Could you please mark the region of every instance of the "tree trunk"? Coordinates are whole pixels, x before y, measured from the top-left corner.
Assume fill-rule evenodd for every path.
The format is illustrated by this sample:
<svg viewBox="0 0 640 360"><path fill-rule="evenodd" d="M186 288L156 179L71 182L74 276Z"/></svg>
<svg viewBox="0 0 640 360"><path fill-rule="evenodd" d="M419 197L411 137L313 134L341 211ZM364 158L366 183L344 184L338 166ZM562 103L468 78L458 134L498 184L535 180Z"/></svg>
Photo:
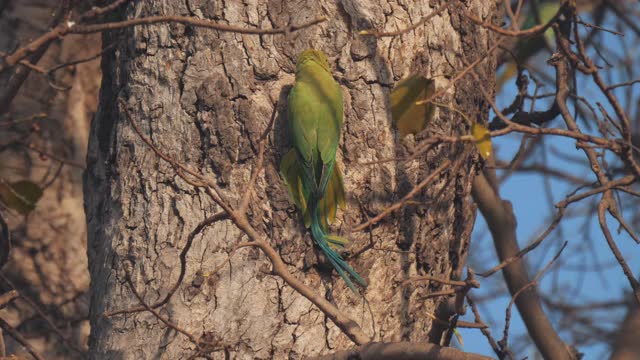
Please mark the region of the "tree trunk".
<svg viewBox="0 0 640 360"><path fill-rule="evenodd" d="M396 160L369 165L365 163L405 156L421 138L400 139L392 128L389 113L389 92L396 81L414 72L436 80L437 89L443 89L468 64L484 56L493 43L491 33L467 21L464 11L493 22L498 14L494 3L476 0L452 4L439 15L404 35L377 39L358 35L359 30L372 29L392 31L408 27L439 8L438 2L404 5L389 1L292 2L286 1L211 2L207 1L167 2L143 0L122 9L122 18L158 15L193 16L250 28L271 28L300 24L322 15L329 21L285 35L244 35L176 24L160 24L104 34L104 46L117 41L117 51L105 56L99 109L91 130L85 188L92 293L90 354L93 358L136 359L159 358L187 358L194 354L195 345L148 311L102 316L106 313L141 306L127 282L127 271L136 290L148 305L162 300L180 277L180 256L192 231L206 218L220 211L207 195L179 178L171 165L160 159L135 133L117 99L124 100L140 130L164 153L215 180L234 206L246 190L250 173L255 163L259 137L267 127L275 106L279 112L266 146L265 167L258 179L249 210L252 225L266 236L295 275L356 320L373 341L446 342L442 326L434 326L429 313L448 321L449 312L445 296L425 300L425 295L450 288L433 282L427 286L403 287L402 282L413 275L426 274L445 279L461 277L475 215L469 196L476 161L472 144L440 144L411 162ZM240 249L219 273L210 275L218 265L224 264L233 245L245 240L231 221L220 221L197 232L186 256L186 276L168 302L156 310L173 324L200 339L215 343L213 353L242 358L295 358L327 353L354 345L321 311L270 272L271 264L259 250ZM278 172L280 158L291 146L287 136L286 97L294 78L296 54L311 46L325 51L344 94L345 117L338 161L343 169L348 203L333 231L349 237L347 262L369 282L363 299L353 295L318 252L289 198ZM444 97L471 118L485 121L489 108L470 77L464 77ZM364 232L347 232L401 198L448 159L454 164L406 206ZM468 133L468 125L457 113L441 108L429 125L429 134L459 135ZM476 69L489 90L493 88L495 62L491 56Z"/></svg>

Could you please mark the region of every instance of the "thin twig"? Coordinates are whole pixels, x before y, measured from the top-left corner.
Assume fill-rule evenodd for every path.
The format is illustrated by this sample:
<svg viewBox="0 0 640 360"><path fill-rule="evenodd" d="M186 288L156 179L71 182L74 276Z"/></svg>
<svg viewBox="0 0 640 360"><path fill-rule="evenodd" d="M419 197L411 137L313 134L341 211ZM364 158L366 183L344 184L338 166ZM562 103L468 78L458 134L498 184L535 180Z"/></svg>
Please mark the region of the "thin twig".
<svg viewBox="0 0 640 360"><path fill-rule="evenodd" d="M640 283L636 279L633 272L632 272L614 241L606 221L605 212L610 205L609 202L613 200L611 193L607 193L600 201L598 207L598 220L606 240L613 254L620 265L624 274L627 278L634 293L634 297L640 306Z"/></svg>
<svg viewBox="0 0 640 360"><path fill-rule="evenodd" d="M224 211L215 214L205 219L196 226L187 237L187 241L180 254L180 272L178 278L175 283L170 289L162 300L161 300L149 306L154 309L155 309L166 304L171 298L175 292L183 282L186 271L187 261L186 257L192 245L194 238L199 234L207 227L212 225L218 222L229 218L228 214ZM146 307L142 306L141 307L104 312L103 316L108 317L120 314L140 312L146 310Z"/></svg>
<svg viewBox="0 0 640 360"><path fill-rule="evenodd" d="M203 19L174 15L165 15L161 16L154 16L132 19L118 22L90 25L76 25L62 30L61 36L68 34L87 34L120 29L143 25L149 25L161 23L178 23L198 27L211 29L223 32L229 32L242 34L267 35L284 34L297 31L320 23L326 21L327 17L321 16L301 24L269 29L253 28L242 27L223 24Z"/></svg>
<svg viewBox="0 0 640 360"><path fill-rule="evenodd" d="M619 36L624 36L624 33L609 29L593 24L585 22L579 19L578 18L575 22L584 26L588 28L590 28L610 33Z"/></svg>
<svg viewBox="0 0 640 360"><path fill-rule="evenodd" d="M505 36L514 37L529 37L538 35L543 33L555 23L558 18L564 10L562 5L549 22L532 27L525 30L508 30L495 25L494 24L485 22L477 17L468 12L463 13L465 16L478 25L488 29L492 31Z"/></svg>
<svg viewBox="0 0 640 360"><path fill-rule="evenodd" d="M482 333L486 338L492 348L498 357L502 357L504 353L505 349L501 349L498 345L496 341L492 336L489 329L482 320L477 306L470 295L467 293L466 299L471 308L475 318L475 322L485 326L480 328Z"/></svg>
<svg viewBox="0 0 640 360"><path fill-rule="evenodd" d="M47 45L53 41L69 34L87 34L119 29L127 28L140 25L148 25L162 23L178 23L217 30L218 31L245 34L265 35L270 34L284 34L300 30L328 20L324 16L316 18L302 24L270 29L250 28L222 24L208 20L174 15L165 15L163 16L153 16L122 21L99 24L85 25L68 22L59 25L30 43L20 48L13 53L4 57L2 63L0 63L0 73L15 65L29 55ZM114 9L115 7L107 6L103 8L93 9L81 16L80 19L84 21ZM118 7L124 1L117 1Z"/></svg>
<svg viewBox="0 0 640 360"><path fill-rule="evenodd" d="M458 0L449 0L442 4L428 15L424 17L416 23L406 28L395 31L389 32L381 32L374 30L363 30L359 32L359 35L366 36L372 36L378 38L387 37L391 37L405 34L427 23L431 19L436 16L440 14L452 4Z"/></svg>
<svg viewBox="0 0 640 360"><path fill-rule="evenodd" d="M314 360L349 360L353 359L372 360L396 359L413 360L488 360L492 358L481 355L464 352L453 348L425 342L417 343L404 342L390 343L379 343L373 342L354 349L339 351L331 354L310 358Z"/></svg>
<svg viewBox="0 0 640 360"><path fill-rule="evenodd" d="M62 164L77 168L84 170L86 166L82 163L72 160L60 157L37 146L33 143L26 143L20 142L20 144L29 150L33 151L37 153L41 156L46 158L50 158Z"/></svg>
<svg viewBox="0 0 640 360"><path fill-rule="evenodd" d="M382 212L376 216L361 224L352 229L351 228L351 232L356 232L361 231L368 227L377 223L383 219L394 211L400 208L426 186L435 180L437 176L448 168L449 168L452 162L448 158L439 167L420 183L417 185L407 194L399 201L392 205L388 207Z"/></svg>
<svg viewBox="0 0 640 360"><path fill-rule="evenodd" d="M28 342L21 334L12 327L4 320L0 317L0 326L6 333L12 337L20 344L37 360L45 360Z"/></svg>
<svg viewBox="0 0 640 360"><path fill-rule="evenodd" d="M275 122L278 105L277 102L274 106L270 120L265 130L258 140L259 142L258 157L255 166L253 170L244 195L242 199L239 207L239 211L244 212L248 211L249 202L254 189L255 184L260 173L263 167L265 144L268 134L271 130Z"/></svg>
<svg viewBox="0 0 640 360"><path fill-rule="evenodd" d="M432 276L426 275L421 276L415 276L410 278L406 280L402 283L403 286L407 286L415 282L426 282L424 281L434 282L446 285L457 286L464 286L468 284L464 281L447 279L442 279Z"/></svg>
<svg viewBox="0 0 640 360"><path fill-rule="evenodd" d="M157 311L147 304L142 297L137 291L133 283L131 278L130 269L126 269L126 280L132 292L136 298L144 308L155 316L159 320L169 327L184 335L195 344L198 345L198 341L193 334L185 330L161 316Z"/></svg>
<svg viewBox="0 0 640 360"><path fill-rule="evenodd" d="M1 309L8 305L10 302L19 297L19 293L15 290L11 290L1 295L0 296L0 309Z"/></svg>
<svg viewBox="0 0 640 360"><path fill-rule="evenodd" d="M10 286L13 290L18 292L19 296L19 299L23 301L29 305L48 325L53 332L56 333L69 348L81 354L86 353L86 349L79 348L78 346L74 344L72 340L67 337L62 331L62 330L57 327L52 319L32 300L17 290L15 284L11 281L3 274L0 273L0 278Z"/></svg>
<svg viewBox="0 0 640 360"><path fill-rule="evenodd" d="M46 71L45 75L50 75L59 70L63 68L80 64L92 61L98 59L108 52L113 50L118 43L114 42L106 46L99 52L84 58L74 60L63 63L52 67Z"/></svg>
<svg viewBox="0 0 640 360"><path fill-rule="evenodd" d="M0 95L0 116L8 112L12 103L30 72L30 68L26 67L16 69L6 83L3 84L4 89ZM50 42L46 42L35 48L29 48L29 51L24 53L10 65L6 62L11 61L11 55L3 57L0 61L0 74L4 73L4 71L12 67L17 62L24 59L28 56L30 56L27 62L32 63L37 63L46 52ZM54 15L48 25L48 27L56 26L62 19L65 15L69 1L61 1Z"/></svg>
<svg viewBox="0 0 640 360"><path fill-rule="evenodd" d="M199 187L206 187L206 189L213 189L216 195L212 195L212 199L230 215L234 210L226 199L218 185L213 181L200 175L199 173L176 161L162 152L154 145L150 139L143 135L133 118L123 99L119 98L119 102L133 128L136 133L152 150L157 155L162 159L169 163L181 176L184 179L194 186ZM186 173L201 181L198 184L188 180L183 173Z"/></svg>
<svg viewBox="0 0 640 360"><path fill-rule="evenodd" d="M551 266L559 257L563 251L566 247L568 243L566 240L558 252L544 268L537 273L533 280L518 290L512 297L507 307L505 315L505 325L503 331L503 337L498 343L503 349L507 347L509 327L510 327L511 311L513 305L517 299L522 293L528 289L537 285L540 278Z"/></svg>
<svg viewBox="0 0 640 360"><path fill-rule="evenodd" d="M498 271L503 269L516 261L520 260L523 256L530 252L538 247L542 242L559 224L563 217L565 213L565 208L561 207L558 211L554 219L544 232L539 236L532 242L514 255L509 257L502 261L497 265L490 269L484 272L478 273L479 276L484 277L489 277Z"/></svg>

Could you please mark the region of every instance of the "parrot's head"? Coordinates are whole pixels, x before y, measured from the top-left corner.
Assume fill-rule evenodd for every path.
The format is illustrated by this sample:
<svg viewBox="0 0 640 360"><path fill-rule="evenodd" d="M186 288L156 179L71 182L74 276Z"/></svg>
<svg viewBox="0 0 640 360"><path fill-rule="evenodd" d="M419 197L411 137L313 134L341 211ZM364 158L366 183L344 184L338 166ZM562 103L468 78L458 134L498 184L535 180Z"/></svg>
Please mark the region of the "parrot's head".
<svg viewBox="0 0 640 360"><path fill-rule="evenodd" d="M297 59L296 68L297 71L301 69L303 66L307 65L312 62L320 66L325 70L330 72L330 68L327 57L322 51L314 49L307 49L299 54Z"/></svg>

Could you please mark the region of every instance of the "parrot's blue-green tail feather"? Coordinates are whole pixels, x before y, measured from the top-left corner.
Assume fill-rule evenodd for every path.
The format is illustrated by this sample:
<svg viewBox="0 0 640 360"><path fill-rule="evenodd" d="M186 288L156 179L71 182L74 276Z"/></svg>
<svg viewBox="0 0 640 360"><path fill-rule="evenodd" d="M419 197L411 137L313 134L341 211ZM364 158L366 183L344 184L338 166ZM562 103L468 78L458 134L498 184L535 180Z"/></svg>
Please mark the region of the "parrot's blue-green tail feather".
<svg viewBox="0 0 640 360"><path fill-rule="evenodd" d="M337 164L333 163L326 170L331 175L323 180L320 189L314 188L314 178L305 173L305 168L301 163L295 149L293 149L284 156L280 165L280 171L286 183L289 194L298 208L302 211L306 228L310 227L314 240L326 255L333 266L343 279L347 285L355 294L360 295L351 279L366 287L366 281L345 262L335 248L343 248L348 243L347 239L339 236L328 234L328 223L335 220L337 206L345 208L345 193L341 174Z"/></svg>
<svg viewBox="0 0 640 360"><path fill-rule="evenodd" d="M341 246L344 242L341 240L335 240L341 238L335 236L327 235L322 228L317 209L317 205L313 211L312 215L311 228L312 236L320 248L326 255L329 260L348 286L356 295L360 295L354 284L351 280L352 277L356 282L365 287L367 286L366 281L342 259L339 253L338 253L331 248L330 243L336 245Z"/></svg>

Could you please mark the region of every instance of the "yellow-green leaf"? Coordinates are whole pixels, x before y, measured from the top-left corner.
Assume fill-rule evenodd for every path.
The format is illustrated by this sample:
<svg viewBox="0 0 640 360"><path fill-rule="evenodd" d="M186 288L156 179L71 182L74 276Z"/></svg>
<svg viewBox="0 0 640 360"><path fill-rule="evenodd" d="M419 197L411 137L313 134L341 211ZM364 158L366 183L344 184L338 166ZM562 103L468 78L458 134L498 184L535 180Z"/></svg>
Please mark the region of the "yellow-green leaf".
<svg viewBox="0 0 640 360"><path fill-rule="evenodd" d="M420 105L416 105L416 102L431 97L435 92L435 85L434 81L419 75L413 75L400 81L396 84L391 94L390 98L392 118L394 124L403 137L409 133L416 134L423 130L426 126L428 121L433 117L435 106L430 103Z"/></svg>
<svg viewBox="0 0 640 360"><path fill-rule="evenodd" d="M482 125L477 123L472 123L472 135L475 141L478 150L483 159L487 159L491 155L492 151L491 137L489 132L486 127Z"/></svg>
<svg viewBox="0 0 640 360"><path fill-rule="evenodd" d="M462 348L464 348L464 342L462 336L458 330L457 328L453 328L454 335L455 335L457 340L461 347Z"/></svg>
<svg viewBox="0 0 640 360"><path fill-rule="evenodd" d="M36 184L30 181L24 180L12 183L0 182L0 202L6 207L25 215L32 211L35 207L37 202L42 195L42 189Z"/></svg>

